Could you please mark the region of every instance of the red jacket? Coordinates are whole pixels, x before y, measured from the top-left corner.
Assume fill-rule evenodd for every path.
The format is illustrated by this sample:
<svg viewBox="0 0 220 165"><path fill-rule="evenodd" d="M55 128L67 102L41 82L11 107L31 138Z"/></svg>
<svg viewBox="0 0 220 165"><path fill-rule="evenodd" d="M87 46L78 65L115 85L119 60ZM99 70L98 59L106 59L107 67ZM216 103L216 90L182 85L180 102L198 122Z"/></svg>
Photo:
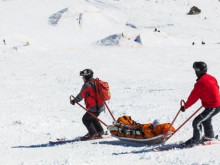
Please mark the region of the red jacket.
<svg viewBox="0 0 220 165"><path fill-rule="evenodd" d="M95 98L95 94L96 96L94 89L94 82L92 80L94 79L89 79L91 80L87 81L84 83L80 92L76 97L75 100L76 102L80 102L83 98L84 99L86 107L86 109L93 112L102 111L105 109L104 104L104 102L97 102Z"/></svg>
<svg viewBox="0 0 220 165"><path fill-rule="evenodd" d="M185 109L189 108L191 106L200 99L202 99L201 100L203 107L208 108L215 108L219 106L220 106L220 98L219 87L216 79L212 76L208 74L206 74L204 75L198 79L194 86L194 88L191 93L185 105Z"/></svg>

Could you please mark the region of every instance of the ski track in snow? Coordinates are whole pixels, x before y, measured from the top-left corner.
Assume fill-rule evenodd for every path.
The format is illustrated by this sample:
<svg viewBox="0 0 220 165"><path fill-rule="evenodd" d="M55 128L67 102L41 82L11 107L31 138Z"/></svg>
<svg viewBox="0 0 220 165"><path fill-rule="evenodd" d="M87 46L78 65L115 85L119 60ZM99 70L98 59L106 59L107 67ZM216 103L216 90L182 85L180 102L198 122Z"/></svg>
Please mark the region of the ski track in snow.
<svg viewBox="0 0 220 165"><path fill-rule="evenodd" d="M208 72L220 81L219 50L220 35L219 28L220 24L219 19L220 2L216 0L208 2L204 0L184 0L180 1L172 0L142 0L138 1L126 0L105 0L101 1L93 0L80 1L57 0L33 1L23 0L18 1L12 0L1 0L0 5L0 101L0 131L1 137L0 164L15 165L29 165L91 164L101 165L110 164L153 164L168 165L173 164L180 165L185 164L198 165L207 164L211 165L220 163L219 151L220 145L216 145L182 150L175 150L164 152L152 152L151 146L121 142L114 138L95 141L77 142L69 144L53 146L48 146L48 142L57 138L64 138L71 139L86 134L86 129L83 125L81 119L85 111L76 105L69 105L69 96L78 94L82 85L82 80L78 72L86 68L94 69L95 76L109 83L112 97L108 104L116 118L123 115L129 115L136 121L142 123L148 123L158 118L161 123L171 122L179 109L179 101L187 98L194 85L196 77L192 68L193 61L205 61L208 65ZM91 44L113 34L119 34L123 32L128 39L140 34L143 45L138 46L130 41L123 40L118 46L107 47L95 46ZM166 143L172 144L191 138L192 132L191 120ZM175 129L186 120L200 105L200 100L193 106L178 117L174 125ZM50 26L48 22L49 16L65 8L69 9L59 20L56 26ZM188 16L186 12L195 5L202 9L201 15ZM113 123L110 115L107 111L100 115L101 119L108 124ZM213 125L216 134L220 134L220 124L217 116L213 120ZM81 26L79 24L77 18L80 13L83 13ZM127 22L137 27L136 29L126 26ZM161 32L154 32L154 27L158 28ZM27 41L31 42L29 46L24 46ZM1 41L6 40L6 45ZM200 44L205 41L205 45ZM192 42L196 43L192 47Z"/></svg>

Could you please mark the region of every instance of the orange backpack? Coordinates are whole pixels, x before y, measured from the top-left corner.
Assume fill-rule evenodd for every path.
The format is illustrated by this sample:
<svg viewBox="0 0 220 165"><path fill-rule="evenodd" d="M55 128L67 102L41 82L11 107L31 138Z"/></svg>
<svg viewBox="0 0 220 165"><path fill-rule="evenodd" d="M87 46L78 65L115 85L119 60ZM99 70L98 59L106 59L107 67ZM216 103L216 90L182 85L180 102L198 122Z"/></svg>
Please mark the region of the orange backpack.
<svg viewBox="0 0 220 165"><path fill-rule="evenodd" d="M132 120L130 116L121 116L123 117L119 117L117 120L117 123L129 125L137 124L136 123L134 120Z"/></svg>
<svg viewBox="0 0 220 165"><path fill-rule="evenodd" d="M133 120L132 120L130 116L121 116L123 117L119 117L114 125L115 126L115 130L111 131L110 132L115 135L122 137L135 138L143 139L144 137L142 136L141 129L142 125L138 123L137 123Z"/></svg>
<svg viewBox="0 0 220 165"><path fill-rule="evenodd" d="M98 79L97 77L95 80L93 80L95 87L96 98L97 102L103 102L109 100L111 98L110 91L108 83Z"/></svg>
<svg viewBox="0 0 220 165"><path fill-rule="evenodd" d="M153 123L149 123L147 124L143 124L142 130L143 134L144 132L145 138L151 138L155 136L152 130L153 128Z"/></svg>

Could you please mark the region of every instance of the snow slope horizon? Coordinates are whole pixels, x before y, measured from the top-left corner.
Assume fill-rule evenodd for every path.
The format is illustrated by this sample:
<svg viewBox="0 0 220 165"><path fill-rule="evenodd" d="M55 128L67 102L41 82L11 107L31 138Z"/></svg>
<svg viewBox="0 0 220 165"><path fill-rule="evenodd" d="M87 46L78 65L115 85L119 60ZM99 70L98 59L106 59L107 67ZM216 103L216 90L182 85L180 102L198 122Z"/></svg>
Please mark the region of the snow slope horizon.
<svg viewBox="0 0 220 165"><path fill-rule="evenodd" d="M216 77L220 82L219 55L219 37L219 16L220 2L213 0L207 6L207 1L203 0L199 1L194 0L176 1L171 0L165 1L142 1L134 2L130 0L112 1L108 0L100 1L93 0L83 1L56 0L55 2L50 0L40 1L33 0L29 1L25 0L13 1L0 1L0 39L6 39L7 45L0 45L1 90L0 95L1 118L0 131L2 136L0 140L2 146L0 152L0 164L120 164L122 159L126 164L147 164L220 164L220 159L218 155L219 146L200 147L188 150L157 153L150 152L151 147L139 145L123 143L114 138L97 142L77 143L53 147L32 148L31 146L45 143L58 137L72 138L87 133L81 121L84 111L78 107L69 104L69 95L78 93L83 82L78 72L85 68L92 68L96 76L110 83L112 98L109 105L116 118L124 114L131 115L133 119L141 123L148 123L157 118L162 122L171 122L179 107L179 100L186 99L193 87L196 78L192 68L192 62L199 60L205 61L208 65L208 72ZM114 33L122 33L129 34L140 34L144 42L142 47L131 47L133 45L110 47L91 46L94 42ZM191 121L167 143L173 143L186 140L192 136ZM49 25L48 20L50 15L66 7L70 8L68 13L62 17L55 28ZM200 106L200 101L185 113L181 113L174 126L178 126ZM195 16L185 15L194 4L202 9L202 14ZM101 114L100 118L108 124L113 122L108 112ZM217 115L213 121L215 133L220 135L220 126ZM15 51L11 48L28 40L30 41L30 47L22 47ZM77 15L80 11L84 13L83 23L81 27L77 24ZM126 23L134 24L138 29L129 28ZM162 33L154 33L154 27L158 28ZM205 40L206 44L202 46L201 42ZM191 45L193 41L197 43L193 46Z"/></svg>
<svg viewBox="0 0 220 165"><path fill-rule="evenodd" d="M132 2L114 1L113 2L106 0L102 3L96 0L88 1L78 1L76 6L74 2L66 0L63 2L58 0L55 4L50 0L44 1L44 6L42 3L35 1L24 1L26 6L20 6L21 2L11 1L5 1L1 2L2 7L1 14L1 38L4 37L7 42L7 37L18 33L28 37L32 44L36 45L40 45L45 48L57 48L65 45L65 48L80 47L83 45L88 45L107 36L117 33L137 31L141 34L141 38L146 41L144 46L152 46L152 41L154 46L163 45L167 46L166 41L171 45L175 44L180 45L185 44L190 45L193 41L200 44L202 40L210 43L214 43L219 42L217 35L218 31L218 22L214 21L219 19L218 12L220 2L213 0L211 5L206 5L206 0L201 0L201 2L187 0L173 3L173 1L171 0L165 2L161 0L156 3L152 1L141 1L133 6ZM69 8L68 12L63 15L59 21L57 27L48 26L47 22L50 15L55 12L67 7ZM192 6L197 4L202 7L202 11L200 15L192 16L188 16L187 13ZM83 15L82 26L78 26L78 16L81 12ZM155 27L159 28L161 32L167 35L152 33ZM133 24L139 29L133 29L124 25L127 23ZM169 39L162 42L164 38L174 38L175 35L175 40L169 43ZM12 26L8 23L9 20L19 26ZM166 11L165 5L169 6L170 11ZM20 13L15 17L12 11ZM191 30L187 29L189 22ZM7 17L4 17L5 13L7 13ZM177 19L181 16L181 20ZM31 25L27 23L31 21ZM54 40L50 40L52 36Z"/></svg>

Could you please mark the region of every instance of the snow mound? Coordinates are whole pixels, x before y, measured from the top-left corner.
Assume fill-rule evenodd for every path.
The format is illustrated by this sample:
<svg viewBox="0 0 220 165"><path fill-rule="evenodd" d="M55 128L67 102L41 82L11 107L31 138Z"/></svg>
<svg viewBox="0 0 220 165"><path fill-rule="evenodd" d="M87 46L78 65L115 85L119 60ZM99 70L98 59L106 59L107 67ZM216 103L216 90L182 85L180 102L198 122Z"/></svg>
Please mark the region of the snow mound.
<svg viewBox="0 0 220 165"><path fill-rule="evenodd" d="M118 34L114 34L107 37L99 41L95 42L95 45L104 46L123 46L121 47L130 46L141 46L142 44L140 35L134 33L125 32Z"/></svg>
<svg viewBox="0 0 220 165"><path fill-rule="evenodd" d="M49 17L49 21L48 21L50 25L54 26L57 25L58 21L59 21L63 14L64 13L68 11L68 8L65 8L53 14Z"/></svg>

